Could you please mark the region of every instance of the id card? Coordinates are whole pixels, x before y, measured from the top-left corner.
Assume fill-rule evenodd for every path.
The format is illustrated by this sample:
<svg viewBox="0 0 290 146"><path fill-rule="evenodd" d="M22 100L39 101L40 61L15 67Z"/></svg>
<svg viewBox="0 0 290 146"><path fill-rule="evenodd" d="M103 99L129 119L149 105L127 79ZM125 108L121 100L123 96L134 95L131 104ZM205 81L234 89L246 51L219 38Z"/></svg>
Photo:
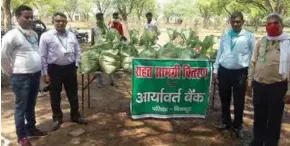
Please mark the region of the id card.
<svg viewBox="0 0 290 146"><path fill-rule="evenodd" d="M69 57L71 54L71 52L66 52L68 53L64 53L64 57Z"/></svg>

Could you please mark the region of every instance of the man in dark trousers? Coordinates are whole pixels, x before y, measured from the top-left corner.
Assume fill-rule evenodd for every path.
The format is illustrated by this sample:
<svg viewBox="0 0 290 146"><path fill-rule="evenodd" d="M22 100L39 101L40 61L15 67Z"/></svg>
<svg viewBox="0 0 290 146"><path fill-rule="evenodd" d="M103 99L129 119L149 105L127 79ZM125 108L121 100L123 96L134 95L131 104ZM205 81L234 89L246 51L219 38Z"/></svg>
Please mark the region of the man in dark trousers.
<svg viewBox="0 0 290 146"><path fill-rule="evenodd" d="M40 53L42 60L42 71L43 79L46 84L50 84L50 90L51 106L53 114L53 130L59 129L62 122L63 114L60 106L61 104L61 96L62 86L63 84L70 104L71 110L70 114L71 118L71 121L80 124L87 124L86 120L82 118L79 112L78 95L77 74L77 70L80 60L80 55L81 53L77 38L72 32L66 30L67 20L66 15L60 12L58 12L53 15L53 20L54 28L42 34L40 41Z"/></svg>
<svg viewBox="0 0 290 146"><path fill-rule="evenodd" d="M32 146L28 138L31 137L48 135L48 132L43 132L36 128L35 109L39 86L40 82L41 72L41 58L39 52L38 41L38 37L36 33L31 29L33 17L33 10L29 6L22 5L15 9L15 14L18 25L17 27L7 32L4 36L2 41L1 56L1 66L3 73L9 76L12 89L15 95L15 107L14 116L16 129L16 133L18 138L18 146Z"/></svg>
<svg viewBox="0 0 290 146"><path fill-rule="evenodd" d="M277 14L273 13L268 16L267 21L266 29L267 33L257 44L252 57L248 80L249 81L248 86L249 88L253 87L254 118L253 131L253 139L251 145L254 146L278 146L280 137L281 127L284 110L285 103L290 102L290 57L290 35L282 31L284 26L282 18Z"/></svg>
<svg viewBox="0 0 290 146"><path fill-rule="evenodd" d="M218 81L219 91L220 98L222 107L222 123L217 127L220 131L229 129L233 128L235 135L239 138L243 138L243 116L245 97L248 69L255 44L255 39L253 34L241 28L244 22L242 13L238 12L234 12L230 18L231 27L233 27L223 35L222 34L220 45L214 66L214 79ZM230 112L230 107L232 94L233 92L234 106L234 122L232 123Z"/></svg>

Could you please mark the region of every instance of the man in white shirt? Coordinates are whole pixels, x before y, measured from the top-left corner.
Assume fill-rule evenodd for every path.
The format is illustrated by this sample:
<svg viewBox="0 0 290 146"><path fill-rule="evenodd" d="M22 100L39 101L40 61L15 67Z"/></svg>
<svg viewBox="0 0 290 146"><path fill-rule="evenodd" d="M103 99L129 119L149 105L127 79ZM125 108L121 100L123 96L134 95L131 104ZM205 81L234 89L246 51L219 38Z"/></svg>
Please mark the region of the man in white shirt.
<svg viewBox="0 0 290 146"><path fill-rule="evenodd" d="M149 13L146 13L146 17L147 21L145 24L145 29L147 29L155 33L156 33L157 36L160 35L160 32L158 28L157 23L154 19L153 21L153 14L151 12L147 12Z"/></svg>
<svg viewBox="0 0 290 146"><path fill-rule="evenodd" d="M218 81L219 89L219 93L221 101L222 109L222 124L218 126L218 130L226 130L232 128L238 138L243 138L243 131L242 133L243 126L243 115L245 98L246 88L248 69L255 44L255 38L253 34L241 28L244 22L242 13L238 12L234 12L230 17L230 21L232 29L226 32L221 38L220 47L217 54L216 61L214 65L214 79ZM232 94L233 92L234 106L234 122L232 123L230 112L230 107Z"/></svg>
<svg viewBox="0 0 290 146"><path fill-rule="evenodd" d="M3 38L2 42L1 57L1 65L3 72L9 76L10 78L12 89L16 97L15 108L15 113L14 115L15 119L16 131L18 139L18 144L21 146L32 146L28 139L28 137L35 136L44 136L48 133L40 131L36 128L35 111L36 100L38 92L40 82L41 72L41 58L39 54L38 41L38 37L36 33L31 29L33 17L33 12L31 8L24 5L22 5L16 8L15 14L18 24L18 26L12 30L7 33Z"/></svg>
<svg viewBox="0 0 290 146"><path fill-rule="evenodd" d="M70 114L72 122L80 124L87 124L86 120L82 118L79 112L78 95L77 74L77 70L80 60L80 55L81 53L77 38L72 32L66 30L67 18L65 14L60 12L56 12L53 16L53 20L54 28L42 34L40 41L40 53L42 61L42 71L43 79L45 83L50 85L50 90L51 106L53 114L53 130L58 130L63 122L63 114L61 108L61 96L62 86L63 84L69 101L71 110Z"/></svg>

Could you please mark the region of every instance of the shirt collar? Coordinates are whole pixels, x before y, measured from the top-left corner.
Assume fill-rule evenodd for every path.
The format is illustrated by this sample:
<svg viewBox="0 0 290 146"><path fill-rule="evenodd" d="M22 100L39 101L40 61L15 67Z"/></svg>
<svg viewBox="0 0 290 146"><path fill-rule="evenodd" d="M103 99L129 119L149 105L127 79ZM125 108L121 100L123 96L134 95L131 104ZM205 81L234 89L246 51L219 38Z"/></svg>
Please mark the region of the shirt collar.
<svg viewBox="0 0 290 146"><path fill-rule="evenodd" d="M241 31L237 36L242 36L246 35L246 32L243 28ZM231 29L230 29L227 34L231 31L233 30Z"/></svg>
<svg viewBox="0 0 290 146"><path fill-rule="evenodd" d="M59 34L55 28L52 29L53 33L53 34L58 35ZM69 34L68 30L65 30L64 36L68 36L68 32Z"/></svg>
<svg viewBox="0 0 290 146"><path fill-rule="evenodd" d="M32 36L33 35L33 31L30 27L30 29L23 29L18 23L17 28L18 29L26 36Z"/></svg>

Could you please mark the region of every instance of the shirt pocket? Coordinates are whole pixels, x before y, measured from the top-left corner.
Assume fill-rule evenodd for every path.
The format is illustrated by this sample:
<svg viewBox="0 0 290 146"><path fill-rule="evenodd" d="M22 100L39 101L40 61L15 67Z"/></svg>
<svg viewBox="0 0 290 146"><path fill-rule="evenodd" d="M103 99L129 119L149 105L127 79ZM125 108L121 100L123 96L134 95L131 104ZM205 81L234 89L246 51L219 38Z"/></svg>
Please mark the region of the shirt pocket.
<svg viewBox="0 0 290 146"><path fill-rule="evenodd" d="M245 41L244 39L246 38L242 38L236 41L238 41L236 44L236 49L237 53L241 55L245 55L249 53L250 49L248 44L246 39Z"/></svg>
<svg viewBox="0 0 290 146"><path fill-rule="evenodd" d="M75 52L74 41L70 40L68 42L68 48L67 52L75 53L73 52Z"/></svg>

